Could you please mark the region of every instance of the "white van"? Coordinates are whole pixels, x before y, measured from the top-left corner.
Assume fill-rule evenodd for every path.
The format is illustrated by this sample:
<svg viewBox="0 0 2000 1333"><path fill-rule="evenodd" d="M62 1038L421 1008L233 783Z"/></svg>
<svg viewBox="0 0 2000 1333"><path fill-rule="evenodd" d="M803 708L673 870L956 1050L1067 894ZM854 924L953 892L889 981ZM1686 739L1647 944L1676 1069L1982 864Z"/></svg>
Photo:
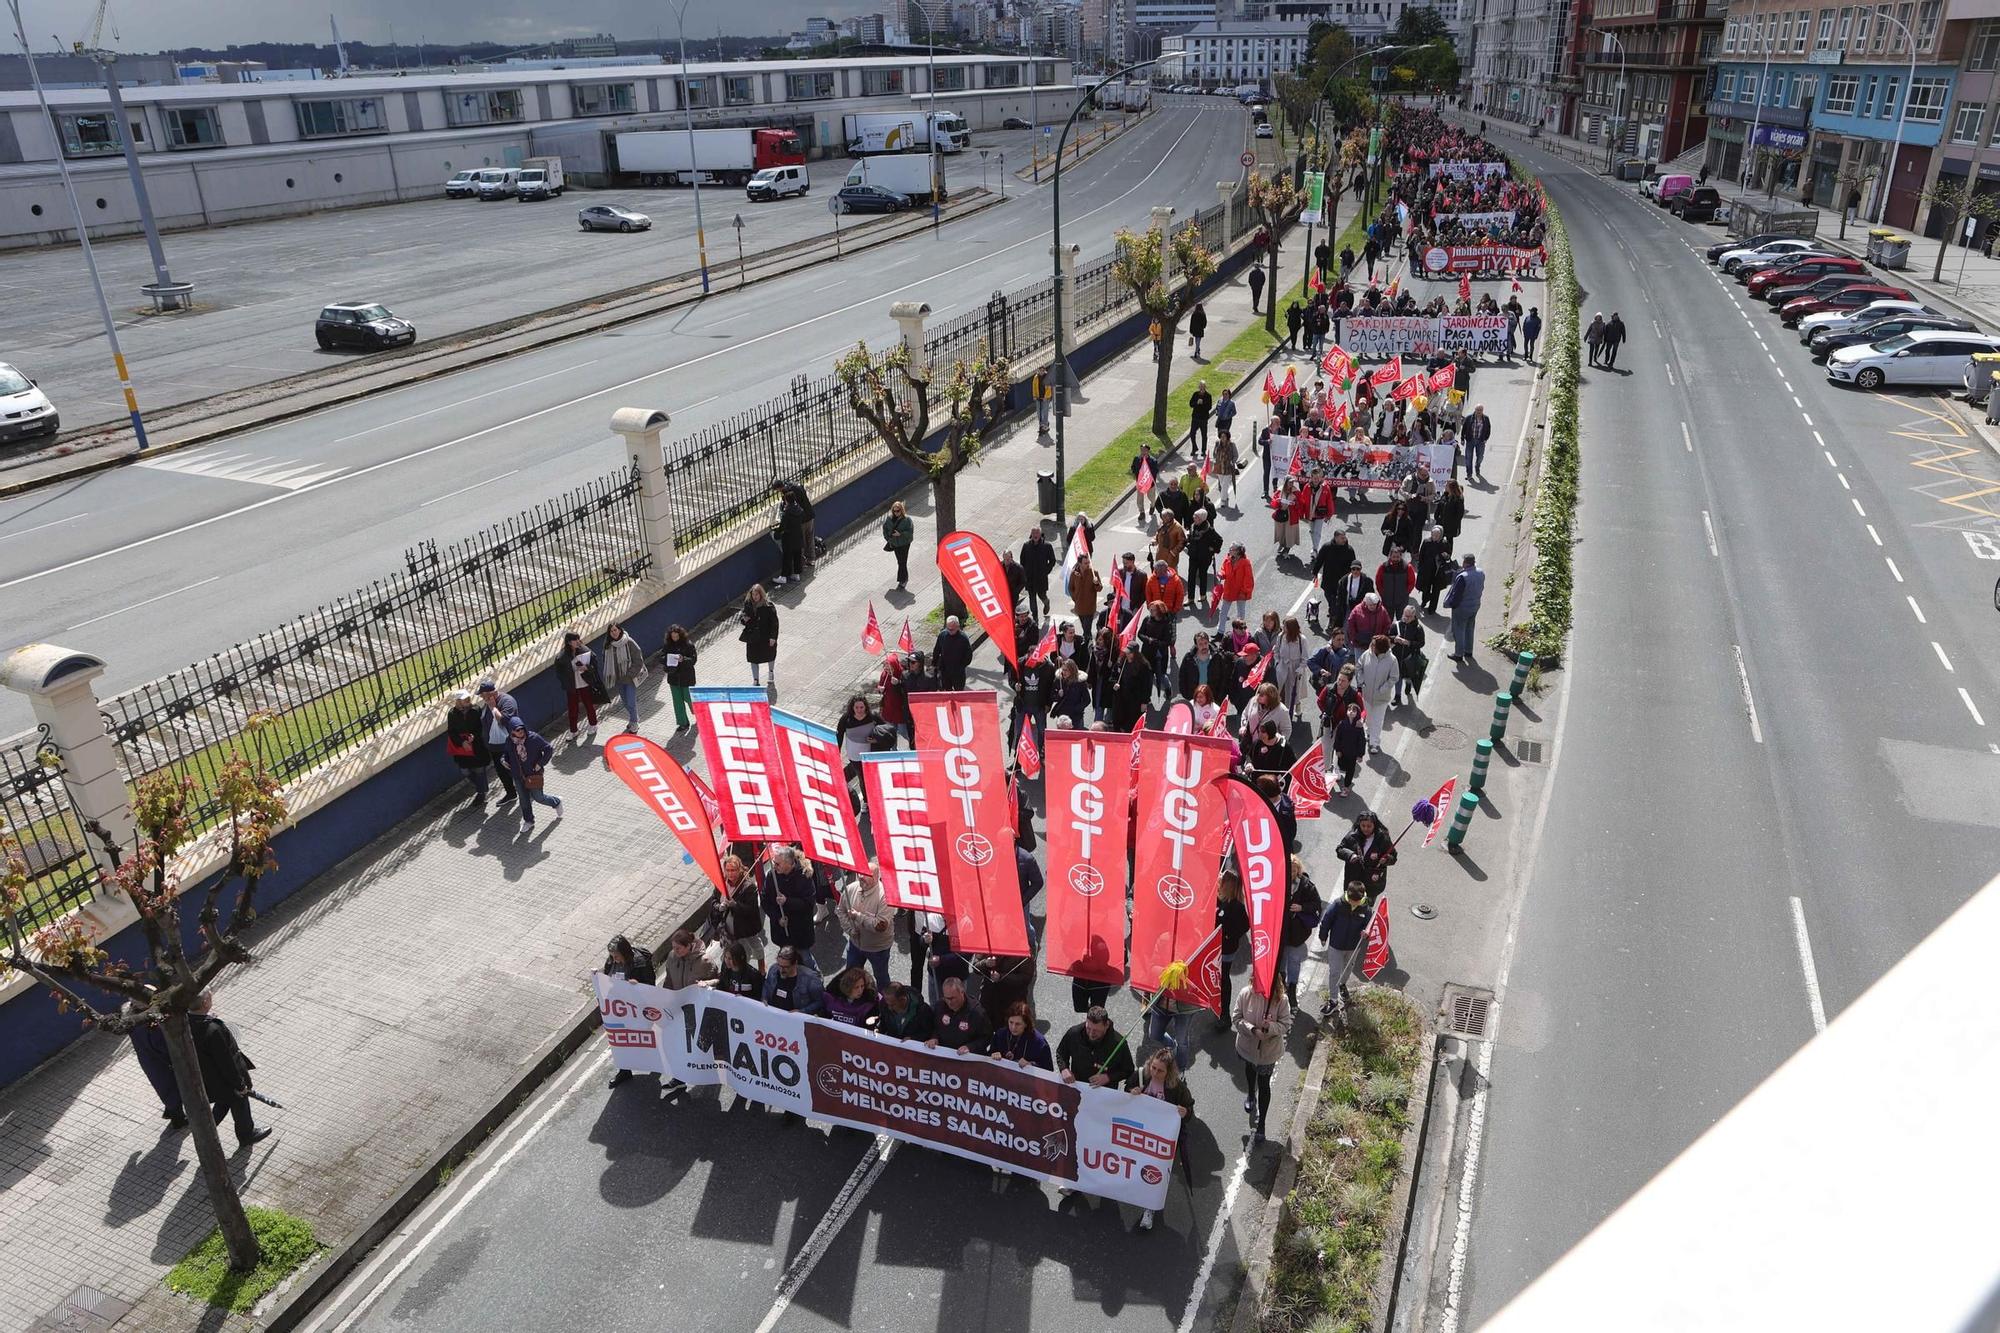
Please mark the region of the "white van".
<svg viewBox="0 0 2000 1333"><path fill-rule="evenodd" d="M519 168L489 168L480 171L476 190L477 196L482 202L515 197L518 193Z"/></svg>
<svg viewBox="0 0 2000 1333"><path fill-rule="evenodd" d="M755 172L746 183L746 197L752 201L763 201L810 193L810 183L805 165L794 164L762 168Z"/></svg>

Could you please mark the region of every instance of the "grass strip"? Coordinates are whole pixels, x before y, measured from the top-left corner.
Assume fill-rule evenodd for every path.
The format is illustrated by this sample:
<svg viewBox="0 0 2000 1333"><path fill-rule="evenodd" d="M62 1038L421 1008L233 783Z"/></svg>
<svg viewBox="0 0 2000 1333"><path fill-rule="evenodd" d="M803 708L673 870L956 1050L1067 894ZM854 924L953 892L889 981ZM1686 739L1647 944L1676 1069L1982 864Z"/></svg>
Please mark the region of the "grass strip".
<svg viewBox="0 0 2000 1333"><path fill-rule="evenodd" d="M1260 1333L1361 1333L1369 1328L1375 1283L1392 1231L1392 1204L1400 1174L1409 1109L1426 1034L1423 1017L1416 1004L1394 989L1368 987L1358 990L1346 1030L1329 1042L1321 1096L1309 1123L1295 1181L1280 1214L1268 1284L1258 1319Z"/></svg>
<svg viewBox="0 0 2000 1333"><path fill-rule="evenodd" d="M171 1269L164 1280L169 1289L221 1309L244 1314L323 1248L307 1222L277 1210L253 1207L244 1210L261 1251L259 1263L246 1274L230 1271L227 1249L219 1228Z"/></svg>

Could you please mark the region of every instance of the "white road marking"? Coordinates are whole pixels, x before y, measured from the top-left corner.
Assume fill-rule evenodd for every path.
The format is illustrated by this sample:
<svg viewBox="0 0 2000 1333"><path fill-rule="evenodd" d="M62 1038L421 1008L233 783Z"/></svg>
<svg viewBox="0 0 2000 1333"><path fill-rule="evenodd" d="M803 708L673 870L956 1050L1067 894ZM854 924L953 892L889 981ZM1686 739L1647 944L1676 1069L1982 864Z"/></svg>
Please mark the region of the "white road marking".
<svg viewBox="0 0 2000 1333"><path fill-rule="evenodd" d="M221 576L213 576L193 584L170 591L66 627L62 632L66 633L86 627L128 612L166 599L216 581Z"/></svg>
<svg viewBox="0 0 2000 1333"><path fill-rule="evenodd" d="M309 464L296 459L280 459L218 448L140 459L133 465L141 468L272 487L289 491L303 490L336 477L347 470L343 467Z"/></svg>
<svg viewBox="0 0 2000 1333"><path fill-rule="evenodd" d="M1837 468L1839 465L1835 457L1828 451L1823 450L1824 455L1830 466Z"/></svg>
<svg viewBox="0 0 2000 1333"><path fill-rule="evenodd" d="M1906 595L1906 599L1911 609L1921 624L1928 624L1927 619L1913 595Z"/></svg>
<svg viewBox="0 0 2000 1333"><path fill-rule="evenodd" d="M1800 898L1794 895L1790 900L1796 943L1802 970L1811 1016L1816 1033L1825 1031L1826 1020L1820 988Z"/></svg>
<svg viewBox="0 0 2000 1333"><path fill-rule="evenodd" d="M1857 498L1851 497L1851 502L1857 514L1865 519L1866 513L1864 509Z"/></svg>
<svg viewBox="0 0 2000 1333"><path fill-rule="evenodd" d="M420 503L418 507L420 509L463 495L471 491L518 474L519 468L499 475Z"/></svg>
<svg viewBox="0 0 2000 1333"><path fill-rule="evenodd" d="M1964 687L1958 687L1958 693L1971 715L1976 724L1982 727L1986 725L1984 719L1969 693Z"/></svg>
<svg viewBox="0 0 2000 1333"><path fill-rule="evenodd" d="M1823 449L1825 446L1825 442L1823 438L1817 430L1813 430L1813 436L1815 440Z"/></svg>
<svg viewBox="0 0 2000 1333"><path fill-rule="evenodd" d="M1870 523L1864 526L1875 544L1880 547L1884 544L1878 534Z"/></svg>
<svg viewBox="0 0 2000 1333"><path fill-rule="evenodd" d="M888 1159L893 1146L887 1137L878 1135L868 1151L856 1165L833 1204L823 1215L802 1248L787 1268L776 1289L773 1304L757 1328L756 1333L771 1333L789 1307L792 1299L808 1278L849 1217L875 1183Z"/></svg>
<svg viewBox="0 0 2000 1333"><path fill-rule="evenodd" d="M1758 716L1753 697L1741 646L1732 644L1740 683L1747 711L1753 741L1760 745L1764 743Z"/></svg>
<svg viewBox="0 0 2000 1333"><path fill-rule="evenodd" d="M1812 426L1812 420L1809 414L1805 414L1802 409L1802 417L1808 427ZM1815 432L1815 436L1817 439L1817 432Z"/></svg>
<svg viewBox="0 0 2000 1333"><path fill-rule="evenodd" d="M1685 420L1680 423L1684 441L1684 447L1687 452L1692 452L1692 442L1688 424Z"/></svg>
<svg viewBox="0 0 2000 1333"><path fill-rule="evenodd" d="M1800 409L1803 413L1803 405L1799 398L1794 394L1792 397L1795 407Z"/></svg>
<svg viewBox="0 0 2000 1333"><path fill-rule="evenodd" d="M1844 489L1851 489L1851 484L1844 473L1837 473L1837 478Z"/></svg>
<svg viewBox="0 0 2000 1333"><path fill-rule="evenodd" d="M1671 364L1665 365L1666 374L1669 380L1670 386L1677 386L1677 382L1675 378Z"/></svg>
<svg viewBox="0 0 2000 1333"><path fill-rule="evenodd" d="M1884 557L1890 571L1897 582L1901 583L1905 581L1893 559L1894 558Z"/></svg>
<svg viewBox="0 0 2000 1333"><path fill-rule="evenodd" d="M1657 337L1661 336L1661 328L1657 320L1653 320L1652 323Z"/></svg>
<svg viewBox="0 0 2000 1333"><path fill-rule="evenodd" d="M1193 1290L1176 1333L1193 1333L1199 1314L1202 1294L1213 1273L1226 1233L1236 1199L1244 1182L1250 1155L1247 1151L1240 1156L1232 1172L1215 1219L1212 1223L1203 1259L1196 1276Z"/></svg>
<svg viewBox="0 0 2000 1333"><path fill-rule="evenodd" d="M0 541L21 537L88 517L88 513L80 513L66 518L55 520L13 533L0 534Z"/></svg>
<svg viewBox="0 0 2000 1333"><path fill-rule="evenodd" d="M1709 511L1703 509L1702 516L1707 538L1707 543L1712 556L1719 556L1715 533Z"/></svg>
<svg viewBox="0 0 2000 1333"><path fill-rule="evenodd" d="M1944 668L1948 673L1956 673L1952 665L1941 644L1933 640L1931 645Z"/></svg>

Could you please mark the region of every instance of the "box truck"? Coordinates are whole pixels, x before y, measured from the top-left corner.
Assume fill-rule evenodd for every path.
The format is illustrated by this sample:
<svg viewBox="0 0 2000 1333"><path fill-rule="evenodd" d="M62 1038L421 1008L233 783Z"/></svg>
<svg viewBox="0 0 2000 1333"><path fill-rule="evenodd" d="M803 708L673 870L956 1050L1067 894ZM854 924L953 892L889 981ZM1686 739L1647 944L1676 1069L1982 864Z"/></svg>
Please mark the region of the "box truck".
<svg viewBox="0 0 2000 1333"><path fill-rule="evenodd" d="M934 122L940 153L953 154L963 151L970 143L969 128L961 115L950 110L932 114L912 110L907 112L883 113L852 113L843 117L843 134L849 156L929 151L932 126Z"/></svg>
<svg viewBox="0 0 2000 1333"><path fill-rule="evenodd" d="M557 198L565 192L565 186L562 159L558 156L524 158L517 179L517 198L523 201Z"/></svg>
<svg viewBox="0 0 2000 1333"><path fill-rule="evenodd" d="M640 184L692 185L699 171L702 183L745 184L751 175L765 167L801 164L806 160L797 132L787 129L757 128L695 129L691 154L689 133L683 130L619 132L613 141L619 173L640 178Z"/></svg>
<svg viewBox="0 0 2000 1333"><path fill-rule="evenodd" d="M915 201L929 202L932 186L930 154L878 154L860 159L851 168L842 185L868 184L893 190Z"/></svg>

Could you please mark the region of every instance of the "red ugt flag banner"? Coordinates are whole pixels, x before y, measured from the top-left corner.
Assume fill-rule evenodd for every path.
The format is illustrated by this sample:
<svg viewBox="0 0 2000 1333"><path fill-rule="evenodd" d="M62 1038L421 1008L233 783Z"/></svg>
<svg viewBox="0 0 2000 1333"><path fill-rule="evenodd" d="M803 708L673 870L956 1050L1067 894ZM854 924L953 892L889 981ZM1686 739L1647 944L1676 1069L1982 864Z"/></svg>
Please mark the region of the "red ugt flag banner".
<svg viewBox="0 0 2000 1333"><path fill-rule="evenodd" d="M1213 781L1223 797L1250 920L1253 977L1258 995L1269 995L1276 972L1280 941L1280 926L1289 892L1289 856L1273 809L1245 777L1224 773Z"/></svg>
<svg viewBox="0 0 2000 1333"><path fill-rule="evenodd" d="M881 655L884 650L884 640L871 598L868 604L867 618L861 637L861 645L865 651L873 655Z"/></svg>
<svg viewBox="0 0 2000 1333"><path fill-rule="evenodd" d="M885 899L890 906L945 916L950 928L957 926L949 909L943 812L931 805L924 769L938 765L940 756L909 751L866 753L860 759L867 802Z"/></svg>
<svg viewBox="0 0 2000 1333"><path fill-rule="evenodd" d="M1053 619L1041 639L1025 660L1025 666L1032 667L1040 665L1057 647L1057 629Z"/></svg>
<svg viewBox="0 0 2000 1333"><path fill-rule="evenodd" d="M1122 737L1107 733L1054 730L1048 732L1047 845L1045 964L1051 972L1099 982L1119 982L1125 977L1125 874L1130 825L1128 814L1131 774Z"/></svg>
<svg viewBox="0 0 2000 1333"><path fill-rule="evenodd" d="M620 735L607 744L604 751L608 767L661 817L677 836L689 854L720 892L727 894L713 832L692 777L665 749L638 735Z"/></svg>
<svg viewBox="0 0 2000 1333"><path fill-rule="evenodd" d="M1223 804L1212 780L1229 769L1230 745L1226 739L1147 731L1141 733L1133 884L1132 985L1142 990L1157 991L1161 972L1170 961L1185 960L1194 946L1215 924L1216 888L1225 822Z"/></svg>
<svg viewBox="0 0 2000 1333"><path fill-rule="evenodd" d="M1440 392L1451 389L1455 383L1456 373L1455 366L1444 366L1429 376L1428 385L1433 392Z"/></svg>
<svg viewBox="0 0 2000 1333"><path fill-rule="evenodd" d="M1042 759L1035 742L1033 725L1024 719L1015 749L1017 772L1031 780L1038 778L1042 771ZM1010 805L1019 805L1014 799L1014 792L1010 789Z"/></svg>
<svg viewBox="0 0 2000 1333"><path fill-rule="evenodd" d="M1018 670L1013 608L1002 563L989 544L975 533L962 531L946 534L939 542L937 550L938 565L947 582L967 604L999 651Z"/></svg>
<svg viewBox="0 0 2000 1333"><path fill-rule="evenodd" d="M698 726L707 768L715 783L725 834L732 841L795 841L798 835L783 774L781 754L767 694L760 688L696 686L690 690L690 700Z"/></svg>
<svg viewBox="0 0 2000 1333"><path fill-rule="evenodd" d="M1027 957L1030 951L1015 856L1015 812L1006 799L1006 773L995 693L988 691L914 693L908 699L919 751L941 751L942 764L924 771L930 809L942 811L951 868L949 874L953 943L963 952Z"/></svg>
<svg viewBox="0 0 2000 1333"><path fill-rule="evenodd" d="M1432 795L1430 800L1434 813L1421 846L1426 849L1432 845L1440 830L1447 822L1451 812L1458 779L1455 775L1443 783Z"/></svg>
<svg viewBox="0 0 2000 1333"><path fill-rule="evenodd" d="M860 875L871 869L863 847L844 772L844 765L836 733L831 729L773 708L770 713L779 737L794 820L804 852L812 861L841 866Z"/></svg>
<svg viewBox="0 0 2000 1333"><path fill-rule="evenodd" d="M1325 752L1323 745L1313 744L1297 762L1288 775L1289 789L1294 802L1296 815L1300 820L1320 818L1323 805L1331 793L1328 785Z"/></svg>
<svg viewBox="0 0 2000 1333"><path fill-rule="evenodd" d="M1403 378L1402 358L1399 352L1390 362L1371 374L1369 380L1373 387L1380 388L1395 384Z"/></svg>
<svg viewBox="0 0 2000 1333"><path fill-rule="evenodd" d="M1423 394L1428 386L1427 378L1421 372L1410 376L1397 385L1390 397L1395 400L1409 400Z"/></svg>
<svg viewBox="0 0 2000 1333"><path fill-rule="evenodd" d="M1386 894L1378 900L1364 938L1364 953L1361 969L1364 978L1371 980L1386 966L1389 958L1389 918Z"/></svg>
<svg viewBox="0 0 2000 1333"><path fill-rule="evenodd" d="M915 643L910 624L909 619L906 617L897 642L898 651L903 654L909 654L915 652Z"/></svg>
<svg viewBox="0 0 2000 1333"><path fill-rule="evenodd" d="M1192 955L1187 960L1188 980L1186 985L1169 989L1169 998L1208 1009L1219 1017L1223 1014L1224 997L1222 993L1221 934L1218 925L1196 947Z"/></svg>
<svg viewBox="0 0 2000 1333"><path fill-rule="evenodd" d="M1155 476L1153 468L1149 460L1142 459L1135 480L1135 488L1138 494L1142 496L1148 495L1155 487Z"/></svg>

